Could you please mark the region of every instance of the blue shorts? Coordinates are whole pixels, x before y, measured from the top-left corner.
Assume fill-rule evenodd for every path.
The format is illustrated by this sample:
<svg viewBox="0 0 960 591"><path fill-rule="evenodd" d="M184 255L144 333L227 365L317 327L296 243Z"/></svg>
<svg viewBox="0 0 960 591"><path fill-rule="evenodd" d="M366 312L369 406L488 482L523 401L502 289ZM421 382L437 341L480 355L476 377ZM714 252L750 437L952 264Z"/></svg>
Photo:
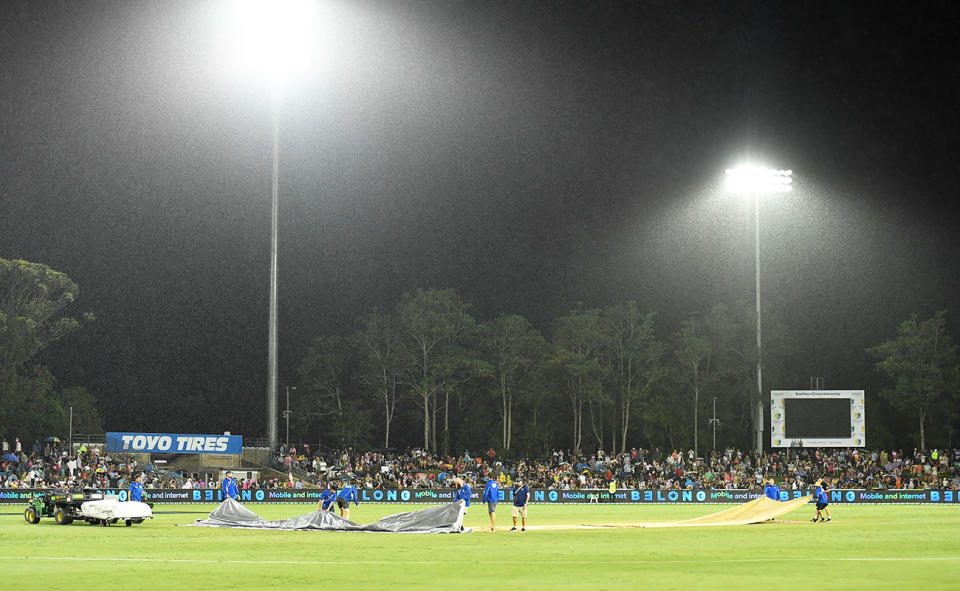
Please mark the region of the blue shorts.
<svg viewBox="0 0 960 591"><path fill-rule="evenodd" d="M824 502L817 502L816 506L818 511L822 510L828 506L828 503Z"/></svg>

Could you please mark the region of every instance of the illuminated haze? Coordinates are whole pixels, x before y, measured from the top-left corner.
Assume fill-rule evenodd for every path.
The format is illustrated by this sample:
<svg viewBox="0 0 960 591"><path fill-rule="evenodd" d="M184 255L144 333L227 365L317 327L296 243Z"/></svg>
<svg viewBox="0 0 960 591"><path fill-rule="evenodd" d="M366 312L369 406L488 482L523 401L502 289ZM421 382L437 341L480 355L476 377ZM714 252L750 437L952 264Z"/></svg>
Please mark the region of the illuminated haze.
<svg viewBox="0 0 960 591"><path fill-rule="evenodd" d="M280 384L290 383L309 342L315 335L352 332L355 319L372 308L391 309L402 293L421 287L454 288L482 321L503 313L522 314L546 332L550 320L578 306L597 307L633 299L658 314L664 338L684 316L719 303L753 299L753 229L750 204L722 192L724 169L751 158L793 171L794 191L763 201L763 303L794 345L795 382L775 387L806 387L808 375L824 375L830 388L871 388L877 380L862 349L889 337L908 314L956 308L960 291L955 180L960 95L955 39L957 16L920 5L904 16L895 5L857 11L825 2L820 8L787 3L553 2L361 1L318 4L321 54L285 84L280 153ZM135 426L135 412L121 402L136 392L147 398L174 395L188 401L237 400L236 430L256 434L261 428L266 359L271 123L267 81L229 63L223 47L222 3L124 1L88 3L11 1L2 4L0 256L42 262L69 274L81 286L81 307L97 315L97 323L49 351L45 360L64 383L85 385L104 399L108 423Z"/></svg>

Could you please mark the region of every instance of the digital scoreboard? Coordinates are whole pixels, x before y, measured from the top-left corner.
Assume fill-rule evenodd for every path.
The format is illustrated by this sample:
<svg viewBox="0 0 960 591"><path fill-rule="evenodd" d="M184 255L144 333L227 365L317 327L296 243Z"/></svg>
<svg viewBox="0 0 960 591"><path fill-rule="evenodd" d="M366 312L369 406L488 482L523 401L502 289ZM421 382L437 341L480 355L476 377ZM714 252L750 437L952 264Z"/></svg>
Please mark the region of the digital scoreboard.
<svg viewBox="0 0 960 591"><path fill-rule="evenodd" d="M771 391L771 447L865 447L865 435L864 390L829 391L825 390L801 391L781 391Z"/></svg>

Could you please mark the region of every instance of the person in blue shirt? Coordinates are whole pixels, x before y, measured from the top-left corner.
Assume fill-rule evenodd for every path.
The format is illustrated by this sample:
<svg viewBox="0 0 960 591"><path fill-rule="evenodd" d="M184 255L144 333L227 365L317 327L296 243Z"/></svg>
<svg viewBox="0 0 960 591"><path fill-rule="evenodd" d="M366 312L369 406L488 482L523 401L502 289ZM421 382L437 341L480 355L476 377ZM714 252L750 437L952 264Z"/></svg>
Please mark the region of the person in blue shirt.
<svg viewBox="0 0 960 591"><path fill-rule="evenodd" d="M336 495L335 500L336 504L340 511L340 516L345 519L349 519L349 504L352 500L356 506L359 506L359 495L356 487L351 484L350 481L346 481L341 489Z"/></svg>
<svg viewBox="0 0 960 591"><path fill-rule="evenodd" d="M522 479L518 477L513 490L513 507L512 512L513 526L510 531L513 532L517 531L517 518L521 517L521 532L525 532L525 528L527 520L527 503L530 492L528 487L524 484Z"/></svg>
<svg viewBox="0 0 960 591"><path fill-rule="evenodd" d="M144 488L141 482L141 475L137 474L134 478L129 488L128 499L130 501L144 502Z"/></svg>
<svg viewBox="0 0 960 591"><path fill-rule="evenodd" d="M474 493L470 488L470 483L461 478L458 477L453 479L453 486L457 487L453 494L453 502L462 504L464 510L463 512L465 516L467 512L466 510L470 505L470 496Z"/></svg>
<svg viewBox="0 0 960 591"><path fill-rule="evenodd" d="M454 481L454 483L457 488L454 494L454 503L460 503L463 507L463 516L466 517L467 509L470 505L472 491L469 483L465 482L463 478L458 477ZM464 530L461 519L461 531Z"/></svg>
<svg viewBox="0 0 960 591"><path fill-rule="evenodd" d="M318 503L318 511L328 511L333 512L333 508L335 503L336 494L333 490L332 485L328 484L327 488L320 495L320 500Z"/></svg>
<svg viewBox="0 0 960 591"><path fill-rule="evenodd" d="M495 532L496 515L495 517L496 506L500 498L499 484L494 477L493 472L488 472L487 477L488 477L481 502L487 503L491 532Z"/></svg>
<svg viewBox="0 0 960 591"><path fill-rule="evenodd" d="M463 478L456 478L454 482L456 487L454 498L454 502L461 502L465 508L464 513L466 515L466 510L470 505L472 491L469 483L465 482Z"/></svg>
<svg viewBox="0 0 960 591"><path fill-rule="evenodd" d="M780 489L778 485L776 485L774 479L770 478L764 488L764 495L768 498L779 501Z"/></svg>
<svg viewBox="0 0 960 591"><path fill-rule="evenodd" d="M819 521L832 521L829 508L828 486L825 481L818 480L816 483L816 487L812 501L816 503L816 515L811 521L815 523ZM826 515L826 519L824 520L822 513L825 511Z"/></svg>
<svg viewBox="0 0 960 591"><path fill-rule="evenodd" d="M232 471L229 470L225 472L225 476L221 484L222 493L224 501L228 498L238 501L239 499L239 494L236 481L232 476Z"/></svg>

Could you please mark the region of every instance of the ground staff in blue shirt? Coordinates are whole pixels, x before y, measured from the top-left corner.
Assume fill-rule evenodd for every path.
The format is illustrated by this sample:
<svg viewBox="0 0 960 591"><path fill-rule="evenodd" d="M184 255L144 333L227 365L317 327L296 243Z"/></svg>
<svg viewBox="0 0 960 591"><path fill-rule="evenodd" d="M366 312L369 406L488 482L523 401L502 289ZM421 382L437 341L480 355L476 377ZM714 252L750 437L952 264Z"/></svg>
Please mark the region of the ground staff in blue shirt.
<svg viewBox="0 0 960 591"><path fill-rule="evenodd" d="M336 497L336 494L329 485L326 490L320 494L320 500L318 503L318 511L333 511L334 501Z"/></svg>
<svg viewBox="0 0 960 591"><path fill-rule="evenodd" d="M527 520L527 503L530 492L528 487L524 484L522 479L518 478L513 490L513 507L512 512L513 526L510 531L517 531L517 520L519 516L521 519L521 531L525 533L525 528Z"/></svg>
<svg viewBox="0 0 960 591"><path fill-rule="evenodd" d="M816 515L811 521L815 523L819 521L832 521L829 508L828 484L819 480L816 483L816 487L812 501L816 503ZM822 514L825 510L826 515L826 519L823 518Z"/></svg>
<svg viewBox="0 0 960 591"><path fill-rule="evenodd" d="M134 480L129 487L128 500L132 501L143 502L144 489L141 481L141 477L139 474L134 477Z"/></svg>
<svg viewBox="0 0 960 591"><path fill-rule="evenodd" d="M340 516L345 519L349 519L349 504L352 500L356 506L359 506L359 495L356 487L351 484L347 481L341 490L336 495L335 500L336 504L340 511Z"/></svg>
<svg viewBox="0 0 960 591"><path fill-rule="evenodd" d="M454 481L457 487L455 494L454 502L462 502L465 508L464 513L466 515L466 510L470 505L470 499L472 492L471 487L462 478L458 478Z"/></svg>
<svg viewBox="0 0 960 591"><path fill-rule="evenodd" d="M767 483L764 488L764 495L768 498L779 501L780 492L780 488L776 485L774 479L769 479Z"/></svg>
<svg viewBox="0 0 960 591"><path fill-rule="evenodd" d="M225 473L225 477L222 482L221 486L224 500L228 498L239 500L239 494L236 481L232 476L232 472L228 470Z"/></svg>
<svg viewBox="0 0 960 591"><path fill-rule="evenodd" d="M499 483L495 480L493 472L489 472L482 500L487 504L490 521L491 531L495 531L495 525L496 519L495 514L496 506L499 501L500 497Z"/></svg>
<svg viewBox="0 0 960 591"><path fill-rule="evenodd" d="M467 483L461 478L456 478L454 482L457 487L454 497L454 503L460 503L463 507L463 517L466 517L467 509L470 506L472 490L468 483ZM460 529L463 531L462 518Z"/></svg>

